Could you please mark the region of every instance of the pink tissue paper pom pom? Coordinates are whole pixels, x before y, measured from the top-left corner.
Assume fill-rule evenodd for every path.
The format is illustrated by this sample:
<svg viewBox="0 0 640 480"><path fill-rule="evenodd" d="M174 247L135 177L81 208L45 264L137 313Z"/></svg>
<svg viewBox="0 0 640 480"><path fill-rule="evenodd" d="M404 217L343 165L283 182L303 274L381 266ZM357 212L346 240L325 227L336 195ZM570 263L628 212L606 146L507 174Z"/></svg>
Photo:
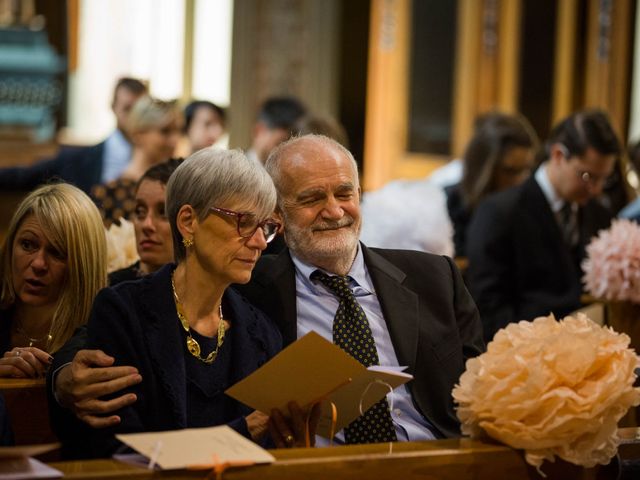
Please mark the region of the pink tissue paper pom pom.
<svg viewBox="0 0 640 480"><path fill-rule="evenodd" d="M583 262L582 266L584 273L583 280L586 290L595 297L619 301L629 301L635 303L640 303L640 225L627 219L614 220L609 229L600 231L597 236L592 239L586 249L587 257Z"/></svg>

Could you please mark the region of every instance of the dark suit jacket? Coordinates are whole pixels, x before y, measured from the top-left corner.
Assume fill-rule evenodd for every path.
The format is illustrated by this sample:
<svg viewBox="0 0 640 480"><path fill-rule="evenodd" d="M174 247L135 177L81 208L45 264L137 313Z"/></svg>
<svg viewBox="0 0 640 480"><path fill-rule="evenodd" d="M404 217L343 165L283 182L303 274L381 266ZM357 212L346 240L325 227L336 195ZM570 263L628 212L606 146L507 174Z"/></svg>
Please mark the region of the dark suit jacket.
<svg viewBox="0 0 640 480"><path fill-rule="evenodd" d="M447 208L454 230L454 244L456 257L466 257L466 239L468 226L472 216L472 212L466 205L462 195L460 183L446 187L444 190L447 197Z"/></svg>
<svg viewBox="0 0 640 480"><path fill-rule="evenodd" d="M118 427L91 431L89 436L93 456L111 455L119 444L113 437L114 433L172 430L187 427L187 411L185 359L186 350L172 295L171 276L174 266L169 264L155 274L134 282L127 282L102 290L96 298L88 326L87 348L102 350L116 359L116 365L131 365L139 369L143 382L127 390L137 395L137 402L116 412L122 420ZM223 296L223 308L232 320L232 329L228 332L232 346L230 385L247 376L267 361L281 349L281 336L271 321L230 287ZM217 419L212 419L212 425L226 423L244 435L249 436L244 416L250 413L251 409L229 398L227 411L217 412Z"/></svg>
<svg viewBox="0 0 640 480"><path fill-rule="evenodd" d="M103 162L104 142L88 147L62 147L55 157L38 162L33 165L25 167L12 167L0 169L0 190L10 190L29 191L44 183L53 180L61 180L75 185L86 193L90 195L91 187L101 182Z"/></svg>
<svg viewBox="0 0 640 480"><path fill-rule="evenodd" d="M490 196L476 209L468 231L466 248L469 261L467 279L470 291L478 306L482 318L486 341L491 340L496 331L513 321L528 320L553 312L557 317L561 317L580 307L581 283L581 270L579 264L585 255L585 248L593 235L599 230L608 227L611 218L610 213L595 200L580 208L578 214L580 233L579 246L572 252L564 243L561 230L547 200L535 179L531 177L521 185Z"/></svg>
<svg viewBox="0 0 640 480"><path fill-rule="evenodd" d="M451 390L464 370L466 360L481 353L484 347L480 322L477 310L461 279L459 272L450 258L415 251L372 249L362 246L366 265L373 282L390 334L396 354L401 365L406 365L414 378L408 385L415 406L442 435L447 437L460 436L459 423L454 412ZM255 268L251 282L239 288L244 295L277 323L282 333L285 345L295 341L297 333L295 269L288 250L276 256L263 257Z"/></svg>

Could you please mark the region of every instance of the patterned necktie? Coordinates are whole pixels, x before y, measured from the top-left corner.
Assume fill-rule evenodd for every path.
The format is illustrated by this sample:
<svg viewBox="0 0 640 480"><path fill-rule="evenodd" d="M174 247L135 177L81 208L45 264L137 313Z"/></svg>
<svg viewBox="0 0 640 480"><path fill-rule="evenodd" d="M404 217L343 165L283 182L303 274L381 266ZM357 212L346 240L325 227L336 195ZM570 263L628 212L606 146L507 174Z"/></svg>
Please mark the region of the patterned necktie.
<svg viewBox="0 0 640 480"><path fill-rule="evenodd" d="M571 203L566 201L559 213L560 213L560 218L561 228L565 244L571 248L575 247L578 243L579 239L579 235L577 223L577 215L574 211Z"/></svg>
<svg viewBox="0 0 640 480"><path fill-rule="evenodd" d="M339 299L339 305L335 315L333 326L333 342L365 366L379 365L379 360L372 332L364 311L349 287L348 276L329 276L316 269L311 278L324 284ZM385 397L360 416L344 429L346 444L352 444L388 442L397 440L386 397Z"/></svg>

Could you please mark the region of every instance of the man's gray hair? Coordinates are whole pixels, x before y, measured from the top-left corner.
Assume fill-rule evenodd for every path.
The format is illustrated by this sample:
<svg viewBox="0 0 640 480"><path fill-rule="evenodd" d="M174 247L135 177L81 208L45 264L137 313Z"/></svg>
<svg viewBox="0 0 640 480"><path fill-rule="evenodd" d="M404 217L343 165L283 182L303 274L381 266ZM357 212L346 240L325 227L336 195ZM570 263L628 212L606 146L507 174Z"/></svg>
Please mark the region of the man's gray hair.
<svg viewBox="0 0 640 480"><path fill-rule="evenodd" d="M182 236L177 227L177 216L181 207L188 204L194 209L199 220L202 221L209 213L210 208L224 206L229 200L244 201L252 207L252 212L259 218L266 218L273 213L276 203L276 191L271 178L260 163L250 159L240 150L225 150L214 148L206 148L191 155L177 168L168 181L166 189L166 206L173 237L175 261L180 262L186 258L186 250L182 243Z"/></svg>
<svg viewBox="0 0 640 480"><path fill-rule="evenodd" d="M265 164L265 168L273 180L279 195L278 199L280 202L280 196L282 193L282 159L286 156L289 151L296 152L299 148L301 143L312 142L330 148L332 148L344 154L351 161L356 182L356 188L359 188L358 166L351 152L337 141L323 135L313 134L305 135L293 137L277 146L270 154Z"/></svg>

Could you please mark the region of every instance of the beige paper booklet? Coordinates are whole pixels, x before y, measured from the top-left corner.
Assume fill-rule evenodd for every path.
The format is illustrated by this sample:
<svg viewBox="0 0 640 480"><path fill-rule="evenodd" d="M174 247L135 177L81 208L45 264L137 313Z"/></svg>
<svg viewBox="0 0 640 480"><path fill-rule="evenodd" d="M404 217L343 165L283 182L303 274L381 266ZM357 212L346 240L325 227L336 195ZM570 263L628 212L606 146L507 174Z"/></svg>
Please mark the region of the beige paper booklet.
<svg viewBox="0 0 640 480"><path fill-rule="evenodd" d="M52 468L36 459L30 457L42 454L59 448L59 444L53 443L49 444L22 446L0 447L0 479L13 480L55 478L60 478L64 475L60 471Z"/></svg>
<svg viewBox="0 0 640 480"><path fill-rule="evenodd" d="M268 413L276 407L286 414L288 402L293 401L304 407L323 399L321 418L318 425L317 433L329 439L331 427L331 410L329 402L333 402L337 408L336 432L340 430L360 416L360 402L362 397L362 411L365 411L387 394L389 389L383 382L395 388L412 379L411 375L401 372L398 368L372 367L368 369L338 347L312 331L289 346L256 371L227 390L226 394L257 410Z"/></svg>
<svg viewBox="0 0 640 480"><path fill-rule="evenodd" d="M265 450L227 426L216 426L218 427L199 428L159 432L153 432L129 434L117 434L116 438L143 455L164 469L180 469L210 465L217 463L271 463L276 459Z"/></svg>

